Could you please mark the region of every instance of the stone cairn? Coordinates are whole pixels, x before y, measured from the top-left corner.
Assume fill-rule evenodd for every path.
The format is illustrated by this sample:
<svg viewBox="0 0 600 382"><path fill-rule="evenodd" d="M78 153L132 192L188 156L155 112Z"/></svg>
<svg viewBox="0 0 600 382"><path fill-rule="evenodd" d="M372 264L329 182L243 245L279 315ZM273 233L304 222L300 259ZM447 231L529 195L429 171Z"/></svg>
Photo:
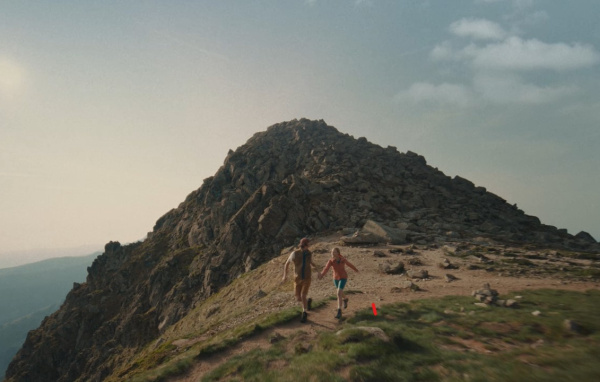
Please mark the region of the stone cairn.
<svg viewBox="0 0 600 382"><path fill-rule="evenodd" d="M472 294L478 302L474 304L486 307L490 305L493 305L505 307L516 307L516 300L511 299L507 300L500 299L498 298L499 294L497 290L491 289L490 284L486 282L481 289L473 291Z"/></svg>

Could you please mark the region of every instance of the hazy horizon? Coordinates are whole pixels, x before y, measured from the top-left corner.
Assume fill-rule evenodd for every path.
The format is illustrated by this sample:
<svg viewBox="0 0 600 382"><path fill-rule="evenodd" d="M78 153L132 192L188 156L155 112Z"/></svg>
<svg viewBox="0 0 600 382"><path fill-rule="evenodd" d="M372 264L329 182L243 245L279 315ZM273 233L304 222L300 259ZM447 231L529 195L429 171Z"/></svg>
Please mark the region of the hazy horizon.
<svg viewBox="0 0 600 382"><path fill-rule="evenodd" d="M600 157L600 27L597 22L600 1L582 0L574 3L527 0L480 0L395 2L374 0L322 0L170 3L156 1L103 3L69 0L57 3L3 2L0 14L0 264L19 261L15 253L43 248L71 248L114 241L133 242L147 235L158 218L183 201L222 165L229 149L237 149L255 133L273 124L298 118L321 119L345 133L379 144L417 153L446 175L466 178L549 225L567 229L572 235L584 230L600 241L600 202L598 197Z"/></svg>
<svg viewBox="0 0 600 382"><path fill-rule="evenodd" d="M80 246L67 248L40 248L28 250L5 252L0 252L0 269L12 268L48 260L60 258L85 257L95 253L104 251L104 245L84 245Z"/></svg>

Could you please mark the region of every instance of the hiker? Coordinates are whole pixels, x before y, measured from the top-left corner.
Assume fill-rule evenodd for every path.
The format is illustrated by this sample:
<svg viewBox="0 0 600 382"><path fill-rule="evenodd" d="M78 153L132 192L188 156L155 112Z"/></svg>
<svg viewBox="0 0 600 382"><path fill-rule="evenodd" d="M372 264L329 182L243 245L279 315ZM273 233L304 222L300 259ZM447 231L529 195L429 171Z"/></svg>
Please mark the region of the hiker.
<svg viewBox="0 0 600 382"><path fill-rule="evenodd" d="M347 308L348 300L343 291L348 277L344 266L347 265L355 271L358 272L357 268L341 255L339 248L334 248L331 253L331 258L327 263L322 272L318 276L319 280L326 274L330 267L333 268L333 276L334 284L337 289L338 310L335 318L341 318L342 301L345 310Z"/></svg>
<svg viewBox="0 0 600 382"><path fill-rule="evenodd" d="M294 289L297 301L301 302L303 311L302 310L301 322L304 323L307 319L307 310L311 310L312 299L307 297L311 281L312 272L311 269L316 267L312 260L312 252L308 250L309 245L309 241L306 237L300 240L299 249L292 251L284 266L284 269L282 281L286 280L289 263L294 263L295 271Z"/></svg>

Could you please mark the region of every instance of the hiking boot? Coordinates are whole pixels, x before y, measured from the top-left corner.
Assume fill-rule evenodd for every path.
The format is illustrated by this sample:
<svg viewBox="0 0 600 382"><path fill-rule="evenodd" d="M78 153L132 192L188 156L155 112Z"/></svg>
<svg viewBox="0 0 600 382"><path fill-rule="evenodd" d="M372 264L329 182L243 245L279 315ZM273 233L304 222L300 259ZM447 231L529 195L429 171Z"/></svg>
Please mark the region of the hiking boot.
<svg viewBox="0 0 600 382"><path fill-rule="evenodd" d="M309 312L312 308L312 298L308 298L307 303L307 310L309 310Z"/></svg>
<svg viewBox="0 0 600 382"><path fill-rule="evenodd" d="M343 305L344 309L346 309L348 304L348 298L344 298L346 299L343 299Z"/></svg>
<svg viewBox="0 0 600 382"><path fill-rule="evenodd" d="M307 320L307 314L306 312L302 312L301 320L300 321L301 323L305 323Z"/></svg>
<svg viewBox="0 0 600 382"><path fill-rule="evenodd" d="M335 318L339 319L343 316L342 315L341 309L338 309Z"/></svg>

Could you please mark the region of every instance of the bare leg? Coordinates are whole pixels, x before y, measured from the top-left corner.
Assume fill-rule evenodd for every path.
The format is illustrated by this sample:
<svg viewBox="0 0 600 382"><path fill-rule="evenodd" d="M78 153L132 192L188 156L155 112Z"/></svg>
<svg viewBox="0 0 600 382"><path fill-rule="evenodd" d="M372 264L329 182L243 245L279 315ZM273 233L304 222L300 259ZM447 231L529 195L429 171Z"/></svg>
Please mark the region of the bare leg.
<svg viewBox="0 0 600 382"><path fill-rule="evenodd" d="M338 305L338 309L341 309L342 307L343 294L343 290L339 288L337 290L337 297Z"/></svg>
<svg viewBox="0 0 600 382"><path fill-rule="evenodd" d="M303 311L306 311L307 309L307 295L308 291L301 293L301 300L303 308Z"/></svg>

